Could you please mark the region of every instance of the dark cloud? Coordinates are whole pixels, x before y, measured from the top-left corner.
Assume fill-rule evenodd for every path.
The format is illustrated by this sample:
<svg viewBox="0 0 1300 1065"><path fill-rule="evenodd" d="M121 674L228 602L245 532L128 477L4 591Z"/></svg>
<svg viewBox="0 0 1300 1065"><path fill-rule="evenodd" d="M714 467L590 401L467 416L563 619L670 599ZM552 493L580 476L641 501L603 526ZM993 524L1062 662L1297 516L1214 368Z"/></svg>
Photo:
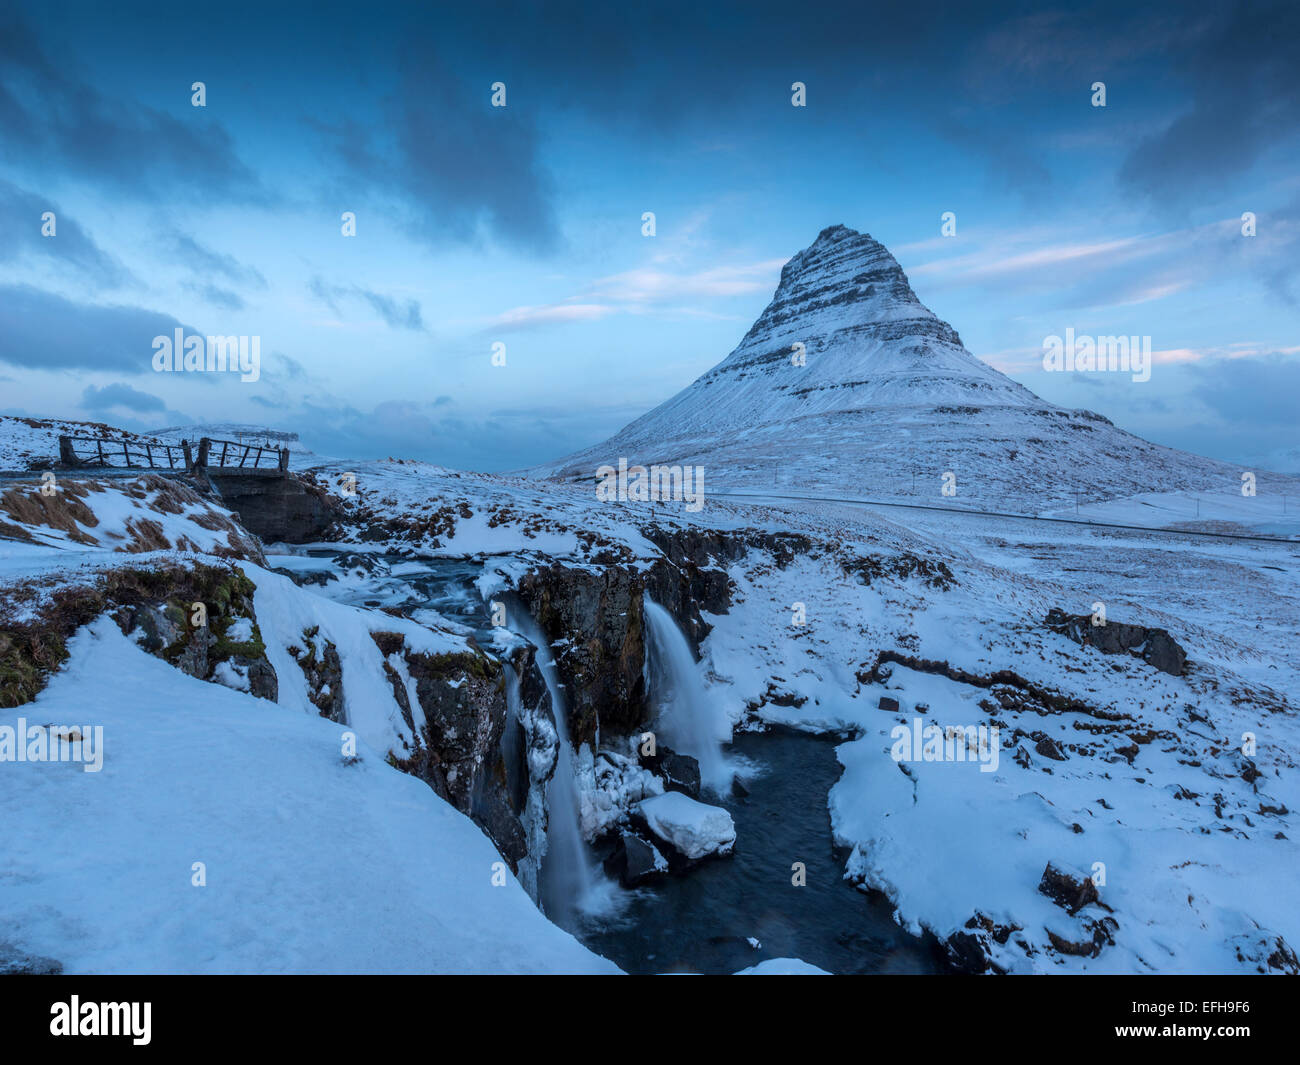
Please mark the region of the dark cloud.
<svg viewBox="0 0 1300 1065"><path fill-rule="evenodd" d="M149 197L161 191L172 197L210 198L214 196L243 201L268 201L267 193L240 157L226 128L203 108L187 108L184 120L136 101L111 97L91 83L76 78L79 65L60 52L58 63L51 60L32 28L12 11L0 13L0 162L21 166L39 158L45 166L60 165L64 172L134 197ZM64 49L63 41L51 40L51 49Z"/></svg>
<svg viewBox="0 0 1300 1065"><path fill-rule="evenodd" d="M85 279L100 288L117 287L133 280L128 270L114 257L103 251L75 219L50 200L0 179L0 216L4 221L4 239L0 241L0 261L11 261L26 253L50 257L73 268ZM42 216L46 211L55 213L55 236L42 235Z"/></svg>
<svg viewBox="0 0 1300 1065"><path fill-rule="evenodd" d="M158 335L170 335L183 324L169 315L132 306L102 306L80 303L25 285L0 285L0 362L36 369L59 370L81 369L110 370L127 373L152 372L153 340Z"/></svg>
<svg viewBox="0 0 1300 1065"><path fill-rule="evenodd" d="M359 299L367 303L386 323L390 328L420 331L424 329L420 303L413 299L401 301L359 286L343 286L331 285L318 276L309 281L309 291L338 314L342 315L341 302L347 299Z"/></svg>
<svg viewBox="0 0 1300 1065"><path fill-rule="evenodd" d="M166 405L162 399L154 395L136 389L123 383L114 383L103 387L87 386L83 393L81 404L86 410L99 411L115 407L124 408L138 412L161 411L166 410Z"/></svg>
<svg viewBox="0 0 1300 1065"><path fill-rule="evenodd" d="M1155 199L1179 202L1204 194L1207 188L1222 192L1248 172L1264 153L1284 139L1293 139L1300 122L1300 7L1291 0L1247 2L1209 9L1212 13L1194 20L1196 34L1168 58L1188 100L1161 131L1138 142L1119 171L1122 183Z"/></svg>
<svg viewBox="0 0 1300 1065"><path fill-rule="evenodd" d="M436 54L406 50L401 79L392 106L391 128L383 131L386 149L355 124L340 127L335 139L342 159L354 178L364 181L370 195L383 190L401 194L410 209L413 235L431 245L475 241L485 235L523 250L544 253L556 250L561 242L554 204L555 182L540 160L541 141L531 108L510 104L511 81L506 79L507 107L491 107L491 80L467 77Z"/></svg>

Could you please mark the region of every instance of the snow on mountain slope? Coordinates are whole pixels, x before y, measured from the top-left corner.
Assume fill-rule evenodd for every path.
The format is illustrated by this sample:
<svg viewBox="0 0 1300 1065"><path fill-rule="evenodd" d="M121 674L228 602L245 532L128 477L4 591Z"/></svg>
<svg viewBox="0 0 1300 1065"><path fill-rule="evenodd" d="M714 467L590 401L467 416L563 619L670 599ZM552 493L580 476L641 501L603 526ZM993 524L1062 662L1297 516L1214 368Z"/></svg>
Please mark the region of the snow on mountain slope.
<svg viewBox="0 0 1300 1065"><path fill-rule="evenodd" d="M1076 498L1097 499L1182 488L1239 487L1237 467L1155 445L1123 431L1098 414L1054 407L965 351L956 332L919 302L894 256L870 236L834 225L785 265L774 298L733 352L695 382L600 445L534 469L533 474L589 482L597 467L626 457L630 463L703 466L713 488L795 486L877 498L913 495L958 505L995 504L1025 513ZM945 472L956 474L956 497L939 496ZM795 365L798 344L806 354L806 365Z"/></svg>
<svg viewBox="0 0 1300 1065"><path fill-rule="evenodd" d="M384 764L381 753L362 746L360 760L349 765L341 754L343 726L190 677L138 649L105 617L72 640L70 663L22 713L31 724L103 725L103 768L90 773L74 762L5 764L5 803L23 815L0 818L0 848L7 870L0 882L0 944L61 962L66 972L168 973L617 972L541 915L479 829L420 782ZM198 862L203 863L206 886L192 885ZM502 887L491 879L504 870Z"/></svg>

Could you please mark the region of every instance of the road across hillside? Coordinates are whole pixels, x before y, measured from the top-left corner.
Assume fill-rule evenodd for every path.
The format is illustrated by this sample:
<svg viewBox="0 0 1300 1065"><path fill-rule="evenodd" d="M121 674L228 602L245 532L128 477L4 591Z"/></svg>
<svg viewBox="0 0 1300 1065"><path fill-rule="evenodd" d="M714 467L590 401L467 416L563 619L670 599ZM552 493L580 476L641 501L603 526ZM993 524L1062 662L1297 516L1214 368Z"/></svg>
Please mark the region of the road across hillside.
<svg viewBox="0 0 1300 1065"><path fill-rule="evenodd" d="M990 517L1023 521L1081 526L1094 529L1114 529L1183 537L1197 537L1241 541L1252 541L1295 545L1300 544L1299 538L1189 530L1093 521L941 506L926 504L893 502L863 499L770 493L732 493L710 492L716 497L754 501L771 500L820 502L929 511L958 516Z"/></svg>

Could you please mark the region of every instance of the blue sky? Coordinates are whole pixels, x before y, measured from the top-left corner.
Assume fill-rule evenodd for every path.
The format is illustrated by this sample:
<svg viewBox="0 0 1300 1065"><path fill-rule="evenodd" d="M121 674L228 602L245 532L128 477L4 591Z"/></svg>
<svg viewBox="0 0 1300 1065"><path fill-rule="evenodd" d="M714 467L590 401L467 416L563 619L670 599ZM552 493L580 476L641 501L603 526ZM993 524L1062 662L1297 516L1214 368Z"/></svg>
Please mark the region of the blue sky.
<svg viewBox="0 0 1300 1065"><path fill-rule="evenodd" d="M922 301L957 328L969 350L1057 404L1090 408L1157 442L1247 463L1295 447L1300 378L1300 5L977 4L339 5L98 5L8 4L0 34L0 412L98 419L142 429L204 421L251 421L296 431L319 452L360 458L396 455L491 471L529 465L601 440L727 355L771 297L782 262L836 222L873 234L897 256ZM193 333L260 336L263 371L258 382L153 372L151 340L181 325ZM1083 335L1150 335L1157 356L1151 380L1041 372L1042 339L1071 327ZM939 236L944 211L957 213L957 236ZM807 84L807 107L791 107L792 82ZM1092 107L1092 82L1106 82L1107 107ZM341 236L342 212L356 212L357 236ZM206 108L191 106L192 82L206 83ZM57 236L40 235L43 212L56 212ZM495 81L506 83L506 108L490 106ZM1244 211L1256 213L1257 236L1240 234ZM656 236L641 235L644 211L656 213ZM506 366L491 364L493 343L506 344Z"/></svg>

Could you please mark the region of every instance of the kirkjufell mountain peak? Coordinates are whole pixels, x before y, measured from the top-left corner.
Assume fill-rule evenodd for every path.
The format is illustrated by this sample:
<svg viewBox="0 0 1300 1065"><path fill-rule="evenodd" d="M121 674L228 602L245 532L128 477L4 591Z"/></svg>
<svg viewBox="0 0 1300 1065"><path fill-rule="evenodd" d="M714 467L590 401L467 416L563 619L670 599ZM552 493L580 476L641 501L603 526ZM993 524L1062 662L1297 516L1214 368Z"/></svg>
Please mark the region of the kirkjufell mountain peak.
<svg viewBox="0 0 1300 1065"><path fill-rule="evenodd" d="M1101 414L1053 406L966 350L956 329L921 303L896 258L872 236L839 224L828 227L786 263L771 301L731 354L675 395L602 443L532 471L564 480L588 480L598 467L626 458L629 463L703 466L713 487L826 489L840 496L933 497L946 474L953 474L956 503L979 503L1039 510L1065 502L1227 484L1236 477L1235 466L1147 442L1118 428Z"/></svg>

